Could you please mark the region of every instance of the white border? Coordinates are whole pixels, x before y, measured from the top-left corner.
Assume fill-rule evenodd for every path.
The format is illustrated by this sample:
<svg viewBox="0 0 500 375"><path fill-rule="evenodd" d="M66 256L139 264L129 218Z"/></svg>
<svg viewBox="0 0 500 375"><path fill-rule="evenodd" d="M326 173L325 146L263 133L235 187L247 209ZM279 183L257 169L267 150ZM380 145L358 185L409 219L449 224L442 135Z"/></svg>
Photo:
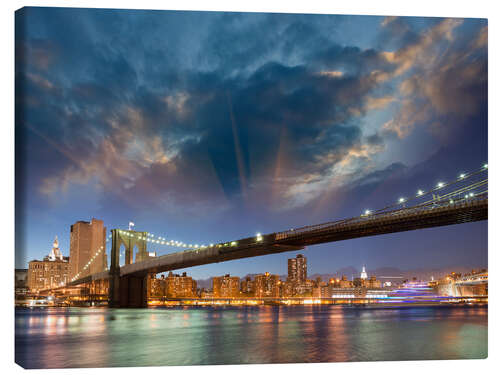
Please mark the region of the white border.
<svg viewBox="0 0 500 375"><path fill-rule="evenodd" d="M489 153L490 191L494 191L498 185L499 155L495 142L499 140L498 91L498 68L500 64L498 53L498 29L500 15L494 1L452 1L422 0L410 2L398 0L350 0L341 2L313 0L302 1L290 0L255 0L244 2L225 0L213 0L209 2L190 0L161 1L145 0L138 1L126 0L81 0L35 1L30 3L4 0L2 4L1 20L2 56L1 60L3 77L2 104L3 121L0 127L0 149L2 165L1 194L1 233L5 239L2 250L1 295L2 348L0 366L11 373L19 373L24 371L14 363L14 311L13 307L14 225L14 36L14 11L26 5L37 6L55 6L101 8L148 9L211 10L269 12L386 15L460 17L488 18L489 28ZM498 284L496 275L498 267L497 240L490 228L496 228L499 205L494 196L490 197L489 224L489 274L490 282L489 359L483 360L395 362L274 365L198 366L155 368L128 368L61 370L44 370L43 374L89 372L99 374L132 374L141 371L217 374L224 373L252 374L263 371L285 372L292 374L311 372L318 373L366 373L372 375L380 374L465 373L490 373L500 361L498 338L498 324L495 318L498 312ZM37 373L42 370L31 371Z"/></svg>

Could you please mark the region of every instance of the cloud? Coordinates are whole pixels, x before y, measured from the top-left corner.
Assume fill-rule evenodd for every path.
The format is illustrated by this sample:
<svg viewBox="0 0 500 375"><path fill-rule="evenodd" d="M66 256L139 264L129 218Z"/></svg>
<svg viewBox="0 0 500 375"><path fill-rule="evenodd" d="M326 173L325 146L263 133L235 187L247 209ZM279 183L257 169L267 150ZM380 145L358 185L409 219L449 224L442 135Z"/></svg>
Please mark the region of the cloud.
<svg viewBox="0 0 500 375"><path fill-rule="evenodd" d="M466 42L454 36L463 21L450 19L429 22L430 27L417 33L404 18L386 19L381 27L396 49L365 48L335 41L338 18L285 15L181 13L149 16L140 12L132 19L121 12L101 10L91 14L77 13L70 22L66 12L58 10L49 15L41 10L45 40L22 37L25 51L34 51L41 45L50 45L47 57L34 53L30 64L19 64L16 69L22 99L16 102L16 115L32 146L29 163L36 168L37 194L52 196L76 186L94 190L103 196L102 205L107 208L112 201L145 209L161 206L179 210L188 205L195 210L223 210L240 205L264 207L269 210L290 210L318 202L326 195L363 178L376 169L385 169L377 157L391 152L388 140L408 137L417 125L430 123L435 129L447 128L446 115L470 116L479 111L485 98L481 93L487 82L485 56L485 28L478 28Z"/></svg>
<svg viewBox="0 0 500 375"><path fill-rule="evenodd" d="M399 110L393 118L384 123L383 130L395 133L400 138L406 138L417 125L428 125L432 123L446 122L446 127L449 132L464 123L463 116L470 116L476 114L487 98L487 65L486 52L483 44L476 42L484 38L485 28L480 28L474 33L469 33L468 38L455 39L452 32L462 24L463 20L445 19L438 23L419 38L417 42L386 56L389 60L399 65L394 74L398 76L408 72L404 79L399 86L399 93L401 97L401 105ZM439 118L445 115L449 120Z"/></svg>
<svg viewBox="0 0 500 375"><path fill-rule="evenodd" d="M380 109L384 108L396 99L392 96L385 96L383 97L368 97L366 102L365 109L368 110Z"/></svg>

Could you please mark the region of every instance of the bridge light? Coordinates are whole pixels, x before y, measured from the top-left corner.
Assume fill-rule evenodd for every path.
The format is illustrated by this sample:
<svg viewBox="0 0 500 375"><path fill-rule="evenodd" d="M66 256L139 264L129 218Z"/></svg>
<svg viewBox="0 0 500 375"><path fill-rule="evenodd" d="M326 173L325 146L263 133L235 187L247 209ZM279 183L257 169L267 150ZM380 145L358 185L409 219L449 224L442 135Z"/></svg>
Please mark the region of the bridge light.
<svg viewBox="0 0 500 375"><path fill-rule="evenodd" d="M437 185L437 188L441 188L445 185L444 184L443 182L439 182Z"/></svg>
<svg viewBox="0 0 500 375"><path fill-rule="evenodd" d="M371 211L369 210L365 210L365 215L370 215L371 213Z"/></svg>
<svg viewBox="0 0 500 375"><path fill-rule="evenodd" d="M237 244L237 242L233 241L231 242L231 246L236 246Z"/></svg>
<svg viewBox="0 0 500 375"><path fill-rule="evenodd" d="M488 164L487 163L483 165L484 170L485 169L488 169Z"/></svg>
<svg viewBox="0 0 500 375"><path fill-rule="evenodd" d="M406 199L404 198L400 198L399 201L399 203L401 203L405 202Z"/></svg>
<svg viewBox="0 0 500 375"><path fill-rule="evenodd" d="M459 175L460 180L461 179L465 178L466 175L463 173Z"/></svg>
<svg viewBox="0 0 500 375"><path fill-rule="evenodd" d="M212 247L214 246L212 242L209 246Z"/></svg>
<svg viewBox="0 0 500 375"><path fill-rule="evenodd" d="M424 195L423 194L424 192L422 190L418 190L417 195L418 196Z"/></svg>
<svg viewBox="0 0 500 375"><path fill-rule="evenodd" d="M454 202L451 198L449 202L451 204L453 204Z"/></svg>
<svg viewBox="0 0 500 375"><path fill-rule="evenodd" d="M472 192L468 194L470 195L468 196L473 197L474 195L474 193Z"/></svg>

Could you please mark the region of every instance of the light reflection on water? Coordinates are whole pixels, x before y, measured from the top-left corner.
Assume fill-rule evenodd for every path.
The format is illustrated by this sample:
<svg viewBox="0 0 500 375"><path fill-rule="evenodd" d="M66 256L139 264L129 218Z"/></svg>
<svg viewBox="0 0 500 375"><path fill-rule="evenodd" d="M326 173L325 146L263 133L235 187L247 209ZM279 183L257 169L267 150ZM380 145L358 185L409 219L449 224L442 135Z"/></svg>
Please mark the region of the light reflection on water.
<svg viewBox="0 0 500 375"><path fill-rule="evenodd" d="M16 309L16 362L27 368L140 366L256 363L324 362L390 360L481 358L487 357L487 325L488 311L486 307L421 307L386 309L354 308L342 306L298 306L189 307L141 309L72 308Z"/></svg>

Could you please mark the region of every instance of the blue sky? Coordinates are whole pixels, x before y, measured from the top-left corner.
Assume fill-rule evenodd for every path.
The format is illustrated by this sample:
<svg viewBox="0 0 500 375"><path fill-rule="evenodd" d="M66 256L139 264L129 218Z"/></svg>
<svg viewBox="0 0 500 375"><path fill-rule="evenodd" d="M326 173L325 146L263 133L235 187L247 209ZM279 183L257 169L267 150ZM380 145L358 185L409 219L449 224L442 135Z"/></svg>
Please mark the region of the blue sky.
<svg viewBox="0 0 500 375"><path fill-rule="evenodd" d="M69 255L69 226L77 220L103 219L108 228L126 228L129 221L137 223L135 229L190 243L211 243L357 215L367 208L381 208L401 196L455 177L460 172L474 170L487 161L487 20L463 19L243 13L110 10L55 8L24 8L16 13L16 267L26 267L28 261L48 254L54 236L58 234L63 254ZM487 266L487 222L482 222L320 245L306 249L311 271L325 273L347 266L418 268L416 267ZM294 252L193 268L187 271L199 278L225 273L286 272L286 261ZM162 254L176 249L152 248Z"/></svg>

